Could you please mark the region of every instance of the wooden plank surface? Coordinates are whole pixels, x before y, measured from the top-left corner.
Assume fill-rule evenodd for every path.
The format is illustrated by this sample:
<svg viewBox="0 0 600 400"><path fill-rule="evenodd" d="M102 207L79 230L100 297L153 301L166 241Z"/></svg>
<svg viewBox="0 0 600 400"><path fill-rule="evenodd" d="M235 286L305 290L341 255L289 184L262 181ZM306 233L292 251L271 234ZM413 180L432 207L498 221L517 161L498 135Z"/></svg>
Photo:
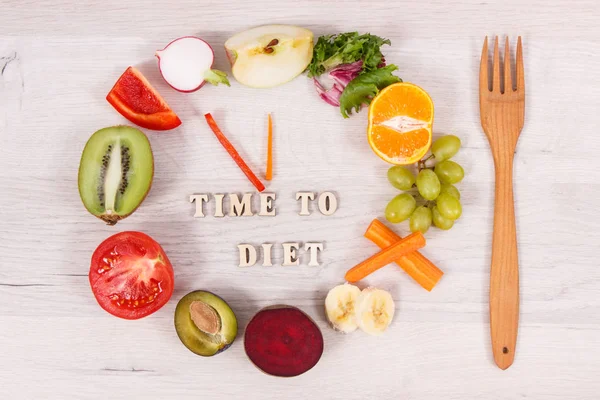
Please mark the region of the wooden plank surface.
<svg viewBox="0 0 600 400"><path fill-rule="evenodd" d="M600 8L596 1L431 1L315 1L293 2L262 0L219 3L191 0L173 2L115 1L94 2L2 0L0 10L0 210L0 397L10 399L258 398L389 399L598 399L600 384L600 276L597 251L600 242L599 167L600 30L597 24ZM379 217L395 190L386 183L387 166L370 151L365 139L366 112L346 120L316 97L311 81L303 77L276 89L252 90L233 82L231 87L208 87L187 96L169 89L158 74L152 53L177 36L199 34L215 46L217 68L228 69L222 45L231 34L251 26L272 22L300 24L319 34L353 30L368 31L390 38L394 44L385 51L387 60L400 66L399 76L428 90L436 104L435 134L457 133L465 144L456 159L465 167L466 179L461 183L463 216L450 232L429 231L423 253L446 272L440 284L429 294L395 266L387 266L363 283L389 289L398 303L396 317L387 335L376 339L359 333L343 336L328 328L322 308L326 290L342 281L345 270L378 250L361 236L372 218ZM521 287L521 310L517 356L512 367L503 372L494 365L490 348L488 302L493 193L493 166L488 144L479 124L477 71L483 36L496 34L523 35L528 95L525 126L517 148L514 176ZM111 228L86 213L77 192L77 170L82 149L90 134L102 127L127 122L103 99L117 77L129 65L139 66L185 123L173 132L148 132L155 153L156 173L151 193L135 215ZM171 322L177 299L193 289L209 289L229 300L243 328L258 308L275 303L288 303L306 310L321 326L326 342L323 358L311 372L294 379L277 379L260 374L246 359L240 339L230 350L211 359L198 358L180 344ZM176 287L172 301L151 317L135 322L113 318L97 307L86 278L91 254L104 237L121 230L142 230L160 241L175 267ZM264 175L266 114L274 114L275 172L268 190L277 192L277 218L194 219L190 193L240 193L254 190L213 136L201 115L210 111L251 166ZM237 243L324 241L321 267L257 267L240 270L237 266ZM294 195L297 190L334 191L340 200L335 215L300 217ZM274 246L274 264L280 264L282 250ZM406 224L394 228L406 235Z"/></svg>

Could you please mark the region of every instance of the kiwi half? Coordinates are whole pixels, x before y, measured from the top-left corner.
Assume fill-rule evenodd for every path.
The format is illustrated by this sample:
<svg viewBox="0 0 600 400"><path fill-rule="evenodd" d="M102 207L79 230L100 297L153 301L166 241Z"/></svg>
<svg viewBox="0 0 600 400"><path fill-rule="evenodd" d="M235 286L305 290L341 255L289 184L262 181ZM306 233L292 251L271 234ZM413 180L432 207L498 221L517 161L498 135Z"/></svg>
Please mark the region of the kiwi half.
<svg viewBox="0 0 600 400"><path fill-rule="evenodd" d="M99 130L90 137L83 151L80 163L78 181L79 193L84 205L89 212L109 224L113 225L133 213L144 200L151 187L154 169L153 153L148 139L144 133L135 128L127 126L114 126Z"/></svg>

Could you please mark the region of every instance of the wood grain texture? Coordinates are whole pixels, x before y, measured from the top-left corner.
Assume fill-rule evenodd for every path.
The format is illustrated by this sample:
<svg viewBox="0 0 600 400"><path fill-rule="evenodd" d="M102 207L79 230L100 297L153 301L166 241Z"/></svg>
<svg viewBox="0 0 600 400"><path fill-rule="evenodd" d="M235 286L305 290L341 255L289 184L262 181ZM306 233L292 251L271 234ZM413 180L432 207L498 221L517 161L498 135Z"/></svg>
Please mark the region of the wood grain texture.
<svg viewBox="0 0 600 400"><path fill-rule="evenodd" d="M600 54L597 1L544 0L492 2L454 0L422 2L396 1L234 1L218 6L202 0L164 2L108 1L85 4L63 0L3 0L0 15L0 266L0 397L10 399L233 399L448 399L526 399L597 400L600 386L600 280L597 249L600 242L599 126ZM392 39L393 45L385 50L387 60L400 66L399 76L428 90L435 104L434 136L452 132L460 136L464 146L455 159L465 168L466 179L459 184L464 215L450 232L430 230L422 253L444 271L444 279L429 293L393 264L382 269L363 282L390 290L396 302L396 317L387 334L376 339L362 334L340 335L328 328L322 305L328 289L341 282L346 269L376 252L378 247L362 236L369 222L378 217L397 191L386 182L387 167L366 145L366 113L344 120L336 109L319 100L309 79L299 78L279 88L257 91L232 82L232 87L207 87L187 96L171 90L159 77L153 53L177 36L197 33L215 46L217 69L229 70L222 45L231 34L251 26L272 22L300 24L319 34L350 30L370 31ZM496 34L523 35L527 76L527 119L514 161L514 191L519 250L521 297L518 358L506 372L495 367L490 347L488 303L494 193L493 159L479 121L477 76L482 37ZM135 214L111 228L85 212L77 192L77 169L84 143L98 128L126 122L104 99L117 77L131 64L138 66L179 115L184 124L172 132L147 132L155 154L155 181L147 199ZM283 302L300 307L316 320L324 333L325 351L318 366L295 379L275 379L259 373L246 358L239 338L227 352L206 360L184 349L173 330L175 303L190 290L209 289L226 298L240 319L240 338L251 316L264 306ZM87 275L91 253L104 238L121 230L142 230L160 242L175 267L176 288L172 301L154 315L139 321L121 321L101 311L90 292ZM264 175L266 116L271 111L274 121L274 178L266 189L277 194L277 217L214 218L211 204L205 218L194 218L193 193L246 193L254 190L205 124L203 113L210 112L257 175ZM237 243L324 242L320 267L280 267L282 248L273 245L273 267L238 268ZM323 216L311 201L311 216L300 217L296 191L320 192L334 190L340 203L334 216ZM391 227L405 237L407 225Z"/></svg>
<svg viewBox="0 0 600 400"><path fill-rule="evenodd" d="M524 124L525 110L525 91L523 57L521 36L518 40L516 54L515 74L516 78L514 88L512 81L509 37L505 41L503 69L502 74L500 65L499 38L495 37L491 70L488 66L488 37L484 42L479 72L480 114L482 127L488 138L494 162L495 176L494 225L492 245L490 284L490 324L492 347L495 362L503 370L511 366L515 358L519 315L519 275L517 235L514 206L513 183L513 165L517 142ZM489 83L490 79L492 84L490 89ZM505 77L501 81L501 74Z"/></svg>

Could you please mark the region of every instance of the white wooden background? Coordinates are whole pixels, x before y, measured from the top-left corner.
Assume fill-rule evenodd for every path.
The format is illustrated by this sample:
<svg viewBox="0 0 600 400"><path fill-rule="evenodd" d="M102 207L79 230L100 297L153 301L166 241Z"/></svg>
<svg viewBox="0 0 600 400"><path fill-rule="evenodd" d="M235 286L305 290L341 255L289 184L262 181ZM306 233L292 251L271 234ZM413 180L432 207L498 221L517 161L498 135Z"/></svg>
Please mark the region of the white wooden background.
<svg viewBox="0 0 600 400"><path fill-rule="evenodd" d="M600 5L596 0L578 1L322 1L124 1L83 2L59 0L0 0L0 397L4 399L199 399L301 399L598 399L600 394L600 287L599 250L600 58ZM395 266L389 266L363 282L392 290L398 313L387 335L375 339L359 332L345 337L328 328L322 308L327 289L342 282L345 270L377 250L362 235L370 220L380 216L395 191L386 181L387 166L372 153L365 141L366 112L344 121L337 110L318 99L310 81L303 76L280 88L256 91L233 82L231 87L208 87L187 96L169 89L158 75L153 52L177 36L198 34L214 45L218 68L228 69L222 45L235 32L264 23L289 23L304 26L318 34L357 30L391 38L393 46L385 49L387 60L400 66L399 76L424 87L435 101L435 134L455 133L465 144L457 158L467 172L462 184L463 217L450 232L430 231L424 253L447 273L438 286L428 294ZM521 273L521 320L515 364L505 372L493 364L490 347L487 301L493 201L493 168L488 146L479 124L477 69L484 35L524 35L527 94L526 122L516 154L515 181ZM183 120L181 128L170 132L147 132L154 150L156 169L153 188L139 211L113 228L104 225L85 211L77 192L77 170L81 151L89 136L98 128L127 122L106 103L105 94L129 64L138 66ZM174 266L177 285L172 300L156 314L138 321L124 321L106 314L94 301L87 278L91 253L103 239L124 229L147 232L162 244ZM325 353L316 368L295 379L278 379L261 374L245 357L243 347L244 326L258 309L277 302L298 306L315 318L325 337ZM276 155L275 178L268 188L278 194L276 218L195 219L187 197L194 192L242 192L254 190L215 139L201 115L212 113L250 164L263 174L266 112L274 113ZM208 289L226 298L241 323L238 339L229 351L212 358L197 357L182 346L173 329L173 312L179 297L194 289ZM325 241L322 268L236 268L238 242ZM335 190L341 207L333 217L298 217L294 194L298 190ZM406 225L395 227L406 234Z"/></svg>

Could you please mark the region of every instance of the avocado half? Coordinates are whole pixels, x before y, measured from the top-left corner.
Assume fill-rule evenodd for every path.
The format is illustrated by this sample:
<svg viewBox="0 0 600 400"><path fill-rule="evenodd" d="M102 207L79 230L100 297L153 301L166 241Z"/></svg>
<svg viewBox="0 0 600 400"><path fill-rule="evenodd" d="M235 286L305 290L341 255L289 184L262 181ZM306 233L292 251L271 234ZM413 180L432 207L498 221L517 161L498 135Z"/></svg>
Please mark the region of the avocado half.
<svg viewBox="0 0 600 400"><path fill-rule="evenodd" d="M180 340L190 351L201 356L208 357L213 356L226 350L235 340L238 328L236 316L228 304L220 297L210 292L199 290L188 293L178 302L175 312L174 322L176 331Z"/></svg>

